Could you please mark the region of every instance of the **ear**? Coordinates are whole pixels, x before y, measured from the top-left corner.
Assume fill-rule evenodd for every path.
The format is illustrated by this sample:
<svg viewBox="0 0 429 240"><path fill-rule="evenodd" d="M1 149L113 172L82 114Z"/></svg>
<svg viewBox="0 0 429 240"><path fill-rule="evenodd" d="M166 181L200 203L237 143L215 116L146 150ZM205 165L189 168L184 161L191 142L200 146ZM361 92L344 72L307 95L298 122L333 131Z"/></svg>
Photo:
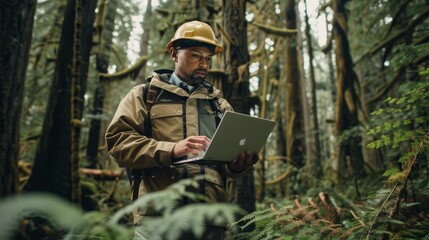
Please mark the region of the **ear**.
<svg viewBox="0 0 429 240"><path fill-rule="evenodd" d="M170 57L174 62L177 62L178 57L178 53L177 49L176 49L172 47L169 49Z"/></svg>

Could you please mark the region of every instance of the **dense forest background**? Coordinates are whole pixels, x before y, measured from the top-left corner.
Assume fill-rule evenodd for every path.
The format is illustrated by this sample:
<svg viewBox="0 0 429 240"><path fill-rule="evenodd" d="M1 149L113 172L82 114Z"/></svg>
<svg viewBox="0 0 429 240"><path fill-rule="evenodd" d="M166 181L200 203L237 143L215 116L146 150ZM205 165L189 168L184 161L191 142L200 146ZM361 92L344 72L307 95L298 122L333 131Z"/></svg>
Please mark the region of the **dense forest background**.
<svg viewBox="0 0 429 240"><path fill-rule="evenodd" d="M203 235L203 220L229 224L232 239L429 239L429 213L427 203L429 199L429 0L234 0L228 1L186 0L174 1L64 0L60 1L32 0L9 1L1 0L0 27L0 230L0 239L71 239L75 236L102 239L130 239L133 230L129 224L130 212L137 207L143 208L157 203L164 215L141 223L150 239L178 239L184 230ZM144 83L146 76L156 69L173 67L165 47L179 25L195 18L211 25L226 50L212 62L209 80L220 89L236 111L277 121L276 127L263 150L253 173L229 182L230 204L199 204L195 206L174 208L174 201L183 195L187 187L195 183L191 178L157 194L150 195L134 203L130 202L128 179L124 170L118 167L105 150L104 132L120 100L134 85Z"/></svg>

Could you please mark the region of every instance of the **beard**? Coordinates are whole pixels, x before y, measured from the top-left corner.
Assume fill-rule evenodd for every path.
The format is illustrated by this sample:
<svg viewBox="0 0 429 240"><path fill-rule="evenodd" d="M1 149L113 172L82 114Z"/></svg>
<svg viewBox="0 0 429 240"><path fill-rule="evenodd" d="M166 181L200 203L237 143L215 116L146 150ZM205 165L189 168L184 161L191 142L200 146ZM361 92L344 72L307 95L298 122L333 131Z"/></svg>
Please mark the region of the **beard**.
<svg viewBox="0 0 429 240"><path fill-rule="evenodd" d="M192 83L191 85L196 85L200 84L204 82L207 76L207 70L203 69L199 68L201 69L197 69L192 72L191 79L190 79Z"/></svg>

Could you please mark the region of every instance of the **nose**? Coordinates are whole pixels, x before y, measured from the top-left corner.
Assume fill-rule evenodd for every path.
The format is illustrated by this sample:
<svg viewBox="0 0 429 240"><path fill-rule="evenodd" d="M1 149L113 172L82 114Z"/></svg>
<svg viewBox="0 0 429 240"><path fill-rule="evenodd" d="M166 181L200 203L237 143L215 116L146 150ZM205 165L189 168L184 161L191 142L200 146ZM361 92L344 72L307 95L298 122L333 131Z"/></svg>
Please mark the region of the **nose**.
<svg viewBox="0 0 429 240"><path fill-rule="evenodd" d="M210 64L210 60L207 58L202 58L199 62L199 66L202 67L203 67L207 68Z"/></svg>

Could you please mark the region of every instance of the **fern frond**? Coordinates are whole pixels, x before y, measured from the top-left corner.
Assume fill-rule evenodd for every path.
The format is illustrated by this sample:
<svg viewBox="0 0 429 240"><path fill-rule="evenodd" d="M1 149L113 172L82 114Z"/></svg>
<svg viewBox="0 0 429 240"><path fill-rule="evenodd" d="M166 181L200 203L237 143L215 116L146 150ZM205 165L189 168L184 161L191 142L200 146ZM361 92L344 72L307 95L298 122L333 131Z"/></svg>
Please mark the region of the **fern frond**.
<svg viewBox="0 0 429 240"><path fill-rule="evenodd" d="M233 224L234 225L244 222L246 222L247 223L243 225L239 227L243 229L250 225L263 220L272 219L277 213L268 208L260 211L255 211L245 216Z"/></svg>
<svg viewBox="0 0 429 240"><path fill-rule="evenodd" d="M205 201L206 199L203 195L196 193L187 192L186 189L188 187L198 187L198 180L202 180L200 176L195 178L182 180L177 183L170 186L166 189L158 192L149 193L141 197L134 202L119 210L112 216L109 222L113 224L118 223L121 218L126 215L132 213L136 209L147 210L149 209L157 213L161 213L166 215L171 214L173 210L179 206L183 197L186 197L193 201L197 202L201 201Z"/></svg>
<svg viewBox="0 0 429 240"><path fill-rule="evenodd" d="M280 229L279 228L280 233L285 234L292 234L299 231L305 224L306 223L300 220L296 220L298 221L292 221L286 224L282 225Z"/></svg>
<svg viewBox="0 0 429 240"><path fill-rule="evenodd" d="M40 216L57 224L64 229L70 229L77 223L84 221L84 215L81 210L62 199L52 194L33 193L23 194L13 196L3 199L0 203L0 215L2 216L0 219L0 239L11 239L14 233L18 228L20 221L29 216Z"/></svg>
<svg viewBox="0 0 429 240"><path fill-rule="evenodd" d="M107 215L103 213L97 212L90 212L84 215L84 221L78 222L66 235L63 240L86 239L102 239L109 240L107 239L122 240L127 240L132 238L133 233L132 229L128 229L122 225L116 224L112 224L106 221Z"/></svg>
<svg viewBox="0 0 429 240"><path fill-rule="evenodd" d="M152 239L164 239L171 240L176 239L186 232L191 232L194 236L198 238L202 237L207 226L212 226L225 227L235 221L235 216L238 214L244 214L244 210L235 205L219 203L211 204L192 204L181 207L174 211L171 215L151 218L143 218L140 226L139 227L140 231L144 231Z"/></svg>
<svg viewBox="0 0 429 240"><path fill-rule="evenodd" d="M316 234L312 234L310 238L307 240L322 240L324 236L322 234L318 233Z"/></svg>

